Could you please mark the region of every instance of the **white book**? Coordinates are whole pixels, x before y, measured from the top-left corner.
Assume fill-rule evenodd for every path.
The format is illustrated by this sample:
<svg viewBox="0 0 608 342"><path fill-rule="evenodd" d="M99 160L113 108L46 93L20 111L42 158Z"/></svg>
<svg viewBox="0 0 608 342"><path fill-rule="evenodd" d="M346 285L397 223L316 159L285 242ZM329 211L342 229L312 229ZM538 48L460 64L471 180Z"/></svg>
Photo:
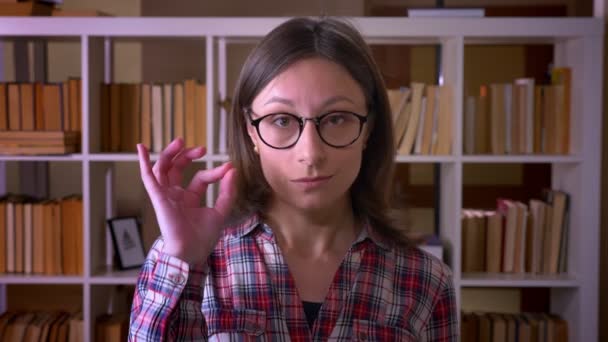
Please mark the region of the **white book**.
<svg viewBox="0 0 608 342"><path fill-rule="evenodd" d="M153 85L152 88L152 147L153 145L152 151L157 153L163 151L163 85Z"/></svg>
<svg viewBox="0 0 608 342"><path fill-rule="evenodd" d="M420 114L420 117L415 141L414 152L415 154L420 155L422 151L421 152L422 138L424 129L425 113L426 113L427 99L428 98L424 97L422 99Z"/></svg>

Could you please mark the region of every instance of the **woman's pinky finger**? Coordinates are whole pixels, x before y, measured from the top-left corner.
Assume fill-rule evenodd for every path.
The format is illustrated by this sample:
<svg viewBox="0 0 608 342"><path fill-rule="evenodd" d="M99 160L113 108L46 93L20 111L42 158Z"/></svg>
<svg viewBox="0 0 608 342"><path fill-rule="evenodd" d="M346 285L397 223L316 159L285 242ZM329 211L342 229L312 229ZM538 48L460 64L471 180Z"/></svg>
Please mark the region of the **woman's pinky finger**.
<svg viewBox="0 0 608 342"><path fill-rule="evenodd" d="M156 193L160 191L160 187L158 183L150 165L149 153L145 147L141 144L137 144L138 156L140 168L141 177L144 184L149 194Z"/></svg>

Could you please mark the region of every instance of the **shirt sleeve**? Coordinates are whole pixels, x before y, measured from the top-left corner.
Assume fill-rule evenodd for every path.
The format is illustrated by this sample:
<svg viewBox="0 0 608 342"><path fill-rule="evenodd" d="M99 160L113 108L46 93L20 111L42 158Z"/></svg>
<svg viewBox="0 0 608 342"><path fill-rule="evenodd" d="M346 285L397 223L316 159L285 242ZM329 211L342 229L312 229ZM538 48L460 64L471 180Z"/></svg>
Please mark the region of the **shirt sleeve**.
<svg viewBox="0 0 608 342"><path fill-rule="evenodd" d="M433 308L430 319L425 330L425 341L457 341L459 332L458 324L458 320L455 296L455 289L452 280L451 272L445 272Z"/></svg>
<svg viewBox="0 0 608 342"><path fill-rule="evenodd" d="M160 237L154 243L139 274L131 310L128 341L207 341L205 320L201 310L203 295L203 284L206 277L206 265L192 265L175 257L162 253L164 242Z"/></svg>

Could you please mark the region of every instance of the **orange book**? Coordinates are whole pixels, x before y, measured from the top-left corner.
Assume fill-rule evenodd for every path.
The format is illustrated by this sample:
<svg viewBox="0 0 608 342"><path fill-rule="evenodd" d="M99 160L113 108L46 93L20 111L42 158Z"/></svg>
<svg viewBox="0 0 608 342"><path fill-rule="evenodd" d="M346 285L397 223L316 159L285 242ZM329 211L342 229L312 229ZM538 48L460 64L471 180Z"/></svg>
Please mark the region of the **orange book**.
<svg viewBox="0 0 608 342"><path fill-rule="evenodd" d="M451 153L453 130L452 124L453 122L453 89L451 85L447 84L439 87L439 104L437 120L437 142L434 153L436 155L447 155Z"/></svg>
<svg viewBox="0 0 608 342"><path fill-rule="evenodd" d="M45 129L48 130L62 130L63 126L62 121L63 117L62 92L62 85L58 83L56 84L47 84L43 85L43 98Z"/></svg>
<svg viewBox="0 0 608 342"><path fill-rule="evenodd" d="M420 150L420 154L425 155L431 154L432 150L431 151L433 133L435 120L436 115L438 106L437 105L437 98L439 94L438 86L434 85L430 85L426 87L426 105L425 112L421 115L424 115L424 122L422 136L422 141Z"/></svg>
<svg viewBox="0 0 608 342"><path fill-rule="evenodd" d="M152 144L152 87L150 83L146 83L141 85L141 117L140 121L141 125L141 143L145 145L146 147L151 148Z"/></svg>
<svg viewBox="0 0 608 342"><path fill-rule="evenodd" d="M44 240L44 275L56 275L56 270L55 266L53 262L54 258L54 253L55 245L54 240L57 236L54 234L54 230L53 226L54 222L53 217L53 201L46 201L42 203L44 215L44 226L43 230Z"/></svg>
<svg viewBox="0 0 608 342"><path fill-rule="evenodd" d="M54 270L55 270L54 274L59 275L64 274L62 259L62 254L63 242L61 238L62 231L61 224L62 224L61 217L61 213L60 202L54 201L51 207L52 213L52 226L53 238L52 242L54 246L53 247L53 257L52 261Z"/></svg>
<svg viewBox="0 0 608 342"><path fill-rule="evenodd" d="M26 274L31 274L33 266L33 205L30 201L26 203L24 203L23 210L24 236L23 234L24 242L24 248L23 271Z"/></svg>
<svg viewBox="0 0 608 342"><path fill-rule="evenodd" d="M70 124L68 130L73 131L81 131L81 88L80 90L81 79L71 78L68 80L69 92L69 116Z"/></svg>
<svg viewBox="0 0 608 342"><path fill-rule="evenodd" d="M195 142L194 142L196 146L207 146L207 114L207 95L206 91L207 89L205 84L196 84L196 103L195 126Z"/></svg>
<svg viewBox="0 0 608 342"><path fill-rule="evenodd" d="M44 111L43 84L40 82L36 82L34 86L35 90L34 89L35 102L34 106L35 110L35 131L41 131L45 130Z"/></svg>
<svg viewBox="0 0 608 342"><path fill-rule="evenodd" d="M34 84L30 83L19 83L20 91L21 115L21 129L30 131L35 129L35 103L34 88Z"/></svg>
<svg viewBox="0 0 608 342"><path fill-rule="evenodd" d="M122 84L120 92L121 111L120 118L120 140L121 146L120 151L125 152L136 152L136 144L141 140L140 127L141 129L140 119L141 105L140 100L141 92L139 84Z"/></svg>
<svg viewBox="0 0 608 342"><path fill-rule="evenodd" d="M71 90L68 80L61 82L62 88L62 131L70 131L71 125L72 114L71 112L72 108L70 105Z"/></svg>
<svg viewBox="0 0 608 342"><path fill-rule="evenodd" d="M183 84L179 83L175 83L173 90L173 139L180 138L185 139L185 129L184 124L185 119L184 106L184 89Z"/></svg>
<svg viewBox="0 0 608 342"><path fill-rule="evenodd" d="M9 121L8 112L8 106L7 99L8 101L7 87L6 83L0 83L0 130L7 130L8 128L8 119Z"/></svg>
<svg viewBox="0 0 608 342"><path fill-rule="evenodd" d="M83 203L82 196L78 195L74 197L73 207L74 205L74 211L75 220L74 220L76 229L74 241L76 249L76 275L84 275L84 244L83 240L84 228L84 222Z"/></svg>
<svg viewBox="0 0 608 342"><path fill-rule="evenodd" d="M60 228L61 232L60 236L62 248L61 249L61 256L63 274L68 275L75 275L76 273L75 259L76 255L74 245L75 237L75 228L73 220L73 213L71 210L71 200L68 198L63 198L59 203L61 213L60 218L61 223Z"/></svg>
<svg viewBox="0 0 608 342"><path fill-rule="evenodd" d="M196 81L193 79L189 79L184 81L184 113L185 147L193 147L195 144L196 118Z"/></svg>
<svg viewBox="0 0 608 342"><path fill-rule="evenodd" d="M131 118L132 128L130 138L130 146L128 146L127 151L133 152L137 151L136 145L141 141L141 84L137 83L138 84L132 84L130 92L132 96L131 105Z"/></svg>
<svg viewBox="0 0 608 342"><path fill-rule="evenodd" d="M44 232L45 227L44 224L44 208L42 203L34 203L33 208L33 267L32 271L36 274L44 274L44 237L45 239Z"/></svg>
<svg viewBox="0 0 608 342"><path fill-rule="evenodd" d="M551 72L551 82L555 85L563 85L563 95L559 100L558 116L561 128L558 133L558 140L557 145L559 153L566 154L570 152L571 103L571 86L572 80L571 69L568 67L560 67L556 68L553 68Z"/></svg>
<svg viewBox="0 0 608 342"><path fill-rule="evenodd" d="M14 209L15 229L15 267L14 272L18 273L22 273L24 270L24 212L24 207L23 203L15 203Z"/></svg>

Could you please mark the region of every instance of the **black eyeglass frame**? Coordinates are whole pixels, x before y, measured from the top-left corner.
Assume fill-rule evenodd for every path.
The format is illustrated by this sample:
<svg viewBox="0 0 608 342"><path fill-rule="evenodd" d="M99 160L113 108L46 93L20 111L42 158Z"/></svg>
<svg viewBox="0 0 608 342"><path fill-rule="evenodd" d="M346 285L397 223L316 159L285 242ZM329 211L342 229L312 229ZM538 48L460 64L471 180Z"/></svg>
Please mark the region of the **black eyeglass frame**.
<svg viewBox="0 0 608 342"><path fill-rule="evenodd" d="M255 127L259 137L266 145L272 148L281 150L288 149L296 145L300 138L307 121L312 121L315 125L318 135L323 142L329 146L336 148L344 148L349 146L356 142L360 137L365 123L367 123L369 114L366 116L348 111L333 111L311 118L305 118L294 114L281 112L267 114L256 119L253 119L252 114L257 114L252 111L250 107L245 110L249 117L250 124ZM277 147L270 144L262 138L264 137L260 134L259 123L267 117L276 115L286 115L295 118L299 124L299 132L297 137L293 143L285 147ZM336 113L345 113L354 115L359 121L359 130L357 136L349 143L342 145L335 145L328 142L324 139L320 131L320 124L323 118Z"/></svg>

